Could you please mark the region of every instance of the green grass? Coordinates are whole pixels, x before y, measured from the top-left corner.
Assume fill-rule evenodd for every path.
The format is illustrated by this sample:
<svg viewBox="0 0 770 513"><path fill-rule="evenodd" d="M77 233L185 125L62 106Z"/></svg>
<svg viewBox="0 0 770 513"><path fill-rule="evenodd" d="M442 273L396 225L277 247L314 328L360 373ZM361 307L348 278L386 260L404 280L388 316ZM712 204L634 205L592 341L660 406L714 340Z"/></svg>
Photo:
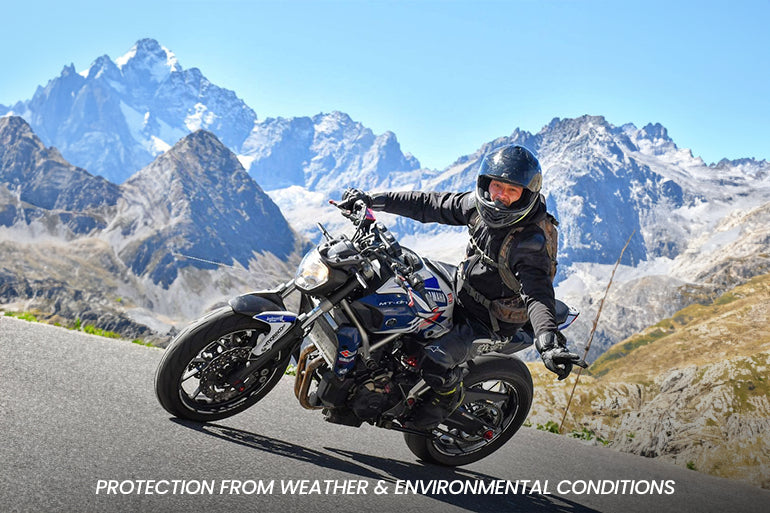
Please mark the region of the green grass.
<svg viewBox="0 0 770 513"><path fill-rule="evenodd" d="M597 359L591 366L589 374L595 377L599 377L607 373L611 368L610 363L616 360L622 359L633 351L637 349L669 335L671 333L659 328L657 328L647 333L635 335L629 338L627 342L614 346Z"/></svg>
<svg viewBox="0 0 770 513"><path fill-rule="evenodd" d="M717 306L722 305L728 304L741 298L729 292L727 292L715 300L713 304Z"/></svg>
<svg viewBox="0 0 770 513"><path fill-rule="evenodd" d="M100 336L108 338L120 338L119 334L115 332L105 330L97 327L93 325L87 325L83 327L82 331L89 334Z"/></svg>
<svg viewBox="0 0 770 513"><path fill-rule="evenodd" d="M610 444L612 442L610 440L597 436L595 432L585 427L583 427L581 431L574 431L569 434L571 437L583 440L589 441L594 439L598 442L605 446Z"/></svg>
<svg viewBox="0 0 770 513"><path fill-rule="evenodd" d="M30 322L39 322L36 316L29 312L5 312L5 316L13 317Z"/></svg>
<svg viewBox="0 0 770 513"><path fill-rule="evenodd" d="M558 434L560 433L558 424L552 420L548 420L545 425L539 424L536 425L536 429L549 432Z"/></svg>
<svg viewBox="0 0 770 513"><path fill-rule="evenodd" d="M103 337L117 339L121 338L120 334L116 332L106 330L90 324L83 326L81 319L78 318L69 329ZM3 316L13 317L30 322L45 322L39 320L36 315L30 312L16 312L6 311ZM136 339L131 342L142 345L153 346L153 344L145 342L139 339ZM57 322L52 323L47 323L57 326L62 326Z"/></svg>
<svg viewBox="0 0 770 513"><path fill-rule="evenodd" d="M596 439L595 440L605 446L609 445L612 441L596 435L594 431L587 428L583 427L581 431L573 431L566 435L575 438L588 441ZM559 426L554 420L550 420L543 424L537 424L535 429L557 434L561 434L559 430ZM528 427L531 427L531 423L527 424L528 420L523 424Z"/></svg>
<svg viewBox="0 0 770 513"><path fill-rule="evenodd" d="M606 374L620 362L617 362L635 350L670 335L676 334L689 324L709 318L716 314L718 307L727 305L743 298L741 291L731 291L723 294L712 301L703 301L707 304L694 303L680 310L672 317L660 321L643 332L632 336L622 343L615 345L597 359L585 373L597 378ZM757 286L763 284L767 277L761 276L752 279L748 283Z"/></svg>

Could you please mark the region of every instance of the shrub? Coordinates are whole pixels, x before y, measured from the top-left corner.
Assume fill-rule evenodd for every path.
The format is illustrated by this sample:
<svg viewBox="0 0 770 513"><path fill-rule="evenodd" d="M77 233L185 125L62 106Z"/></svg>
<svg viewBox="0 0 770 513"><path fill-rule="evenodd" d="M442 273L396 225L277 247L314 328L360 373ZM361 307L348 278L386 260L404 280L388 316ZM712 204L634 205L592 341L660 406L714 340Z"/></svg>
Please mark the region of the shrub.
<svg viewBox="0 0 770 513"><path fill-rule="evenodd" d="M539 424L535 427L539 430L541 430L553 433L559 434L559 427L557 423L551 420L548 420L545 425Z"/></svg>

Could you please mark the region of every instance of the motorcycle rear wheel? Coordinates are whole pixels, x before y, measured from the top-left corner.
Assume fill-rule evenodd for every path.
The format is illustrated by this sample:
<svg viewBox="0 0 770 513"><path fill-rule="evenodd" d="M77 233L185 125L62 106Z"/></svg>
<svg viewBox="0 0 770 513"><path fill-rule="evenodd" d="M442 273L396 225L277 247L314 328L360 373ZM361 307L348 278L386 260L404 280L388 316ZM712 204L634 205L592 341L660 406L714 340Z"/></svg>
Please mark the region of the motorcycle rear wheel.
<svg viewBox="0 0 770 513"><path fill-rule="evenodd" d="M278 352L268 361L255 368L244 383L236 387L228 383L227 377L247 364L251 350L260 335L268 332L264 324L252 318L236 313L229 307L224 307L209 314L185 329L167 348L156 371L155 388L157 398L166 411L179 418L204 422L222 419L244 411L265 396L281 379L289 363L291 354L288 350Z"/></svg>
<svg viewBox="0 0 770 513"><path fill-rule="evenodd" d="M455 466L466 465L482 459L502 447L518 430L525 421L532 403L533 387L531 376L525 364L517 358L496 358L492 357L472 366L470 373L463 380L466 391L476 389L502 393L507 397L498 401L484 400L466 400L458 407L480 419L487 425L495 427L493 437L487 440L480 436L454 430L450 431L451 436L422 436L410 433L404 433L405 441L410 450L422 461L447 466ZM439 427L446 430L445 425Z"/></svg>

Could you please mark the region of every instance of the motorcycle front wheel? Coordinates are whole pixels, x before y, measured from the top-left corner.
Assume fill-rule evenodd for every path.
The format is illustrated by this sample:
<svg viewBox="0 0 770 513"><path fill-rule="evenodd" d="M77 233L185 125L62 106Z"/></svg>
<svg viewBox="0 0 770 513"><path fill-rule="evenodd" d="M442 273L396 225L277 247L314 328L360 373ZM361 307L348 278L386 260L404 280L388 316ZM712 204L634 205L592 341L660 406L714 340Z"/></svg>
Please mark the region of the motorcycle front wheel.
<svg viewBox="0 0 770 513"><path fill-rule="evenodd" d="M275 386L284 374L292 353L288 350L277 352L268 360L256 365L251 356L251 350L267 329L264 324L252 318L236 313L229 307L224 307L209 314L187 328L175 338L166 350L157 369L155 379L155 389L158 400L165 410L177 417L197 421L214 421L240 413L260 400ZM254 366L242 382L232 383L233 374L242 370L245 366Z"/></svg>
<svg viewBox="0 0 770 513"><path fill-rule="evenodd" d="M518 430L525 421L532 403L533 387L531 376L525 364L517 358L496 358L492 357L472 366L470 373L463 379L467 397L458 409L477 418L492 429L488 437L468 433L442 425L438 426L445 434L426 436L409 433L404 434L407 446L420 460L446 466L457 466L473 463L493 453L505 444ZM489 392L496 397L483 399L474 398L472 391Z"/></svg>

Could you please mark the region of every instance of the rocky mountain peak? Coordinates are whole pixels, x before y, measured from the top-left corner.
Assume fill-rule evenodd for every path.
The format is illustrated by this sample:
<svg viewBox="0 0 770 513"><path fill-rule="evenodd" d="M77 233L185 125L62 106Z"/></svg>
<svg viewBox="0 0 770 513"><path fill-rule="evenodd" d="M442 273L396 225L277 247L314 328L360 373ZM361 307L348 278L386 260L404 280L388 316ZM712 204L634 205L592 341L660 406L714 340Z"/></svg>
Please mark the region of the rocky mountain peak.
<svg viewBox="0 0 770 513"><path fill-rule="evenodd" d="M4 152L14 141L21 139L36 140L39 144L39 139L37 139L28 123L22 118L18 116L7 116L0 119L0 152Z"/></svg>
<svg viewBox="0 0 770 513"><path fill-rule="evenodd" d="M216 186L217 181L225 179L234 173L246 174L236 156L212 133L205 130L198 130L181 139L172 147L149 166L138 172L127 181L126 185L135 184L139 181L152 182L162 190L168 191L178 186L188 189L193 186L198 188L202 183Z"/></svg>
<svg viewBox="0 0 770 513"><path fill-rule="evenodd" d="M650 123L643 127L640 131L640 136L645 137L654 141L660 139L669 142L673 142L669 136L667 130L664 126L659 123L654 124Z"/></svg>
<svg viewBox="0 0 770 513"><path fill-rule="evenodd" d="M114 62L106 55L102 55L95 60L84 75L87 80L95 80L103 77L114 80L119 80L121 71Z"/></svg>
<svg viewBox="0 0 770 513"><path fill-rule="evenodd" d="M183 71L175 56L170 50L160 45L155 39L142 39L137 42L127 53L116 59L115 63L124 75L141 81L146 80L153 82L161 82L167 78L171 72Z"/></svg>
<svg viewBox="0 0 770 513"><path fill-rule="evenodd" d="M553 143L574 145L578 144L601 145L611 144L615 136L613 128L603 116L584 115L579 117L563 119L555 118L537 134L542 140L544 144Z"/></svg>
<svg viewBox="0 0 770 513"><path fill-rule="evenodd" d="M553 118L550 123L543 128L542 131L575 130L586 129L592 127L609 127L610 125L603 116L599 116L586 114L575 118Z"/></svg>
<svg viewBox="0 0 770 513"><path fill-rule="evenodd" d="M77 75L77 72L75 68L74 63L70 63L70 65L69 66L65 65L62 70L59 76L66 77L74 75Z"/></svg>
<svg viewBox="0 0 770 513"><path fill-rule="evenodd" d="M621 132L628 137L631 143L640 151L647 154L658 156L666 154L673 154L679 150L674 142L670 137L666 128L659 123L650 123L638 130L632 123L621 128ZM685 150L685 160L692 160L693 158L689 150Z"/></svg>
<svg viewBox="0 0 770 513"><path fill-rule="evenodd" d="M738 174L756 179L766 179L770 174L770 163L766 160L757 160L754 158L742 158L733 160L725 159L721 159L718 163L709 165L710 169L716 170L723 174L728 173Z"/></svg>
<svg viewBox="0 0 770 513"><path fill-rule="evenodd" d="M176 278L183 267L213 268L202 260L232 263L236 261L247 268L258 251L271 253L279 259L285 259L296 250L297 238L278 208L242 167L237 157L211 132L199 130L182 139L165 153L129 179L122 187L126 204L112 229L121 229L121 237L129 241L120 251L120 258L138 275L147 275L155 282L167 288ZM200 260L180 260L173 255L186 255Z"/></svg>
<svg viewBox="0 0 770 513"><path fill-rule="evenodd" d="M320 113L312 117L317 135L329 137L342 137L346 131L354 131L367 130L361 124L352 120L348 114L337 111L333 111L329 113Z"/></svg>
<svg viewBox="0 0 770 513"><path fill-rule="evenodd" d="M56 148L46 148L27 123L22 118L15 116L0 118L0 182L17 192L20 200L44 209L76 210L80 211L107 205L113 205L117 202L118 194L117 187L101 178L94 177L82 169L77 168L66 162Z"/></svg>

